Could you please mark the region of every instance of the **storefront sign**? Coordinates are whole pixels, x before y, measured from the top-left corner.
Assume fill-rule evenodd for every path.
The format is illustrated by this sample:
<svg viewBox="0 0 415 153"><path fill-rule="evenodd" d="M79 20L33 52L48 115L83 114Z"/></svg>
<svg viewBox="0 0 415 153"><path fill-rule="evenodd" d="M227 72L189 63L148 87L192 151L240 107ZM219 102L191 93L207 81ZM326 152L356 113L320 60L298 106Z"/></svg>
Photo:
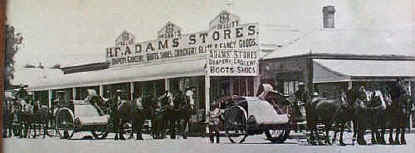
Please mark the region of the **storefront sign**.
<svg viewBox="0 0 415 153"><path fill-rule="evenodd" d="M250 49L213 49L209 50L207 69L209 75L214 76L255 76L259 74L258 53L259 53L257 48L252 48Z"/></svg>
<svg viewBox="0 0 415 153"><path fill-rule="evenodd" d="M220 25L212 26L209 31L186 34L182 34L180 28L170 22L158 32L158 39L130 44L132 43L120 43L123 45L116 45L113 47L106 48L106 58L112 66L116 65L133 64L141 64L180 58L181 57L187 57L203 55L207 55L210 49L239 49L258 48L259 41L257 37L259 32L257 23L239 25L239 21L229 20L234 18L238 19L240 18L232 17L227 18L227 12L223 12L211 23L216 23L215 20L220 20ZM231 22L228 24L223 22Z"/></svg>

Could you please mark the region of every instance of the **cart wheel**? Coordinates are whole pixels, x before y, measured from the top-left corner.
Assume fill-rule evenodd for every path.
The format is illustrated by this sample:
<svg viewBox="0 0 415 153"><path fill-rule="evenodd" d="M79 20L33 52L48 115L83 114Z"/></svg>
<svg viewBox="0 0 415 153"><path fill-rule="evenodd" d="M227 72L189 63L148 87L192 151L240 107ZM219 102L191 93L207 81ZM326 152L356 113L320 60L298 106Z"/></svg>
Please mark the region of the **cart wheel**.
<svg viewBox="0 0 415 153"><path fill-rule="evenodd" d="M60 111L59 111L56 117L56 131L58 135L61 139L71 139L71 138L75 132L75 128L73 118L71 113L67 110L62 110Z"/></svg>
<svg viewBox="0 0 415 153"><path fill-rule="evenodd" d="M224 121L225 133L231 143L243 143L248 135L246 129L246 117L243 108L239 107L235 106L237 107L232 107L224 111Z"/></svg>
<svg viewBox="0 0 415 153"><path fill-rule="evenodd" d="M273 143L283 143L288 139L290 132L290 130L267 130L266 129L265 134L267 138L267 140L271 141Z"/></svg>

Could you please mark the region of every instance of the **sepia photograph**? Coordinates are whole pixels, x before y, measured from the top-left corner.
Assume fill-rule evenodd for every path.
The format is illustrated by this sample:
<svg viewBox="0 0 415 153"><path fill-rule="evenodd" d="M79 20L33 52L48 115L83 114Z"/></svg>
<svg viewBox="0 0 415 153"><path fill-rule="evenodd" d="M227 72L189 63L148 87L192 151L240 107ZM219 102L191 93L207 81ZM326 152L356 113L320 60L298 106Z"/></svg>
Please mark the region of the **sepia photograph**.
<svg viewBox="0 0 415 153"><path fill-rule="evenodd" d="M197 0L6 0L0 4L6 15L2 18L3 78L3 91L1 101L1 152L8 153L211 153L330 153L337 152L368 153L415 152L415 0Z"/></svg>

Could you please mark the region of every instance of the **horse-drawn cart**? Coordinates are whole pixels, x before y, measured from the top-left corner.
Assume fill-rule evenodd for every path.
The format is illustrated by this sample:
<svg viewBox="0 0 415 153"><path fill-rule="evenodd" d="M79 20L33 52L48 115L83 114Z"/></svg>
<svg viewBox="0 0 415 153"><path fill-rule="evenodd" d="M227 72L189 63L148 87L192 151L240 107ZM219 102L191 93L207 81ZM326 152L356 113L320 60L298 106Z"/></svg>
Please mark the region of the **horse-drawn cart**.
<svg viewBox="0 0 415 153"><path fill-rule="evenodd" d="M61 108L56 114L56 128L58 135L62 138L70 139L74 133L82 131L91 131L95 137L99 137L100 138L104 137L108 134L107 130L101 131L103 130L95 131L98 129L107 129L110 119L109 115L103 115L99 114L97 108L87 102L83 101L73 101L74 105L74 111L68 108Z"/></svg>
<svg viewBox="0 0 415 153"><path fill-rule="evenodd" d="M289 137L290 129L291 125L289 121L289 117L288 113L283 114L279 114L269 102L261 99L257 97L247 97L233 96L231 99L231 103L225 106L223 114L224 125L224 129L227 136L232 143L236 142L240 143L244 142L248 135L252 135L265 133L266 139L274 143L282 143Z"/></svg>

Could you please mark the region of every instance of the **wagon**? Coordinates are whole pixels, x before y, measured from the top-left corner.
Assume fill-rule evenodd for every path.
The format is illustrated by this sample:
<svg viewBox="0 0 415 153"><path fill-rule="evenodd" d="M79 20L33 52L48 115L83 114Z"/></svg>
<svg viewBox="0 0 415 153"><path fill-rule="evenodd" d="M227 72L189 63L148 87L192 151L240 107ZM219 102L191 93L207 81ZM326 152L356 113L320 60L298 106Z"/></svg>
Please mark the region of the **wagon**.
<svg viewBox="0 0 415 153"><path fill-rule="evenodd" d="M95 131L98 129L107 129L108 125L110 121L110 115L103 115L99 114L97 109L92 105L88 102L81 100L74 100L73 102L74 106L73 110L66 107L60 109L56 114L56 123L55 128L58 135L62 138L70 139L76 132L85 131L91 131L94 136L100 138L105 137L108 132L105 130L102 132Z"/></svg>
<svg viewBox="0 0 415 153"><path fill-rule="evenodd" d="M283 114L279 114L269 102L261 99L257 97L251 97L233 96L230 100L231 102L225 106L222 114L225 134L229 139L232 143L240 143L244 142L247 136L252 135L261 134L265 134L267 140L271 141L273 143L282 143L289 137L290 129L290 121L288 113Z"/></svg>

